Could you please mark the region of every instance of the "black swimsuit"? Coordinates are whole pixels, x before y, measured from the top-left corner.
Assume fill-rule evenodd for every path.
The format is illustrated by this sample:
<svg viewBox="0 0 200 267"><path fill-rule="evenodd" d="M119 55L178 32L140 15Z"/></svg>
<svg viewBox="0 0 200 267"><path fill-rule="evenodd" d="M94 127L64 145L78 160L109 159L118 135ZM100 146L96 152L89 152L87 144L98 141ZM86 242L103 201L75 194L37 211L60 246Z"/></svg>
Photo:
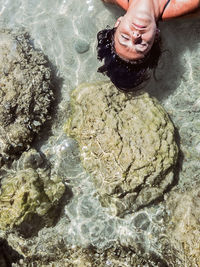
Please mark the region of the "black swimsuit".
<svg viewBox="0 0 200 267"><path fill-rule="evenodd" d="M170 1L171 0L168 0L165 5L159 20L162 20L162 16L166 8ZM128 1L129 3L129 0Z"/></svg>
<svg viewBox="0 0 200 267"><path fill-rule="evenodd" d="M168 0L165 5L159 20L162 20L162 17L165 10L170 1L171 0ZM128 0L128 1L129 1L130 0Z"/></svg>

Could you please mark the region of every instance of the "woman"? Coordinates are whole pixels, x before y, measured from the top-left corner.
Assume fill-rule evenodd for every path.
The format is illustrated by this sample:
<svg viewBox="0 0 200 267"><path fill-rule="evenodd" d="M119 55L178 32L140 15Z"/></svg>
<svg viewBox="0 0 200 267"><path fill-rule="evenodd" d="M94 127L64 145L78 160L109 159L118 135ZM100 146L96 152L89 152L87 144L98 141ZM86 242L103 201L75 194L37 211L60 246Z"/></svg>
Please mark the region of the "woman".
<svg viewBox="0 0 200 267"><path fill-rule="evenodd" d="M108 76L115 85L118 88L125 91L131 91L149 77L148 71L156 67L161 53L161 43L158 26L158 21L181 16L194 11L200 7L200 0L103 0L104 2L117 4L125 10L126 10L126 14L118 19L113 29L105 29L99 32L97 36L98 42L97 48L98 60L104 60L104 65L98 69L98 71Z"/></svg>

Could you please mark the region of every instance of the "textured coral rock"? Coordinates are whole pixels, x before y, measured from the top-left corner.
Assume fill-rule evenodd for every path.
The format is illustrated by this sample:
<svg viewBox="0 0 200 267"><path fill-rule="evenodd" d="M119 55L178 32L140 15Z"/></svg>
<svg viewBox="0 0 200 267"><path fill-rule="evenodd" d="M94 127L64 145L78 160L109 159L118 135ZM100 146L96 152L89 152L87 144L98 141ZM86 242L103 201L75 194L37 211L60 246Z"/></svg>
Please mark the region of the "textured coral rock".
<svg viewBox="0 0 200 267"><path fill-rule="evenodd" d="M51 170L42 158L40 154L32 149L29 151L23 153L18 163L18 167L16 171L12 170L2 174L2 178L0 182L0 229L2 230L9 229L15 226L18 226L26 221L34 224L34 221L30 222L34 216L42 217L53 207L59 202L65 190L65 187L60 178L56 176L51 175Z"/></svg>
<svg viewBox="0 0 200 267"><path fill-rule="evenodd" d="M167 231L172 245L175 247L178 252L177 257L182 259L183 265L181 266L200 266L200 193L199 184L194 187L189 189L184 192L180 192L174 191L169 194L166 200L167 208L168 209L170 218Z"/></svg>
<svg viewBox="0 0 200 267"><path fill-rule="evenodd" d="M32 266L53 267L53 266L60 267L109 267L121 267L144 266L164 267L166 265L162 265L150 258L146 259L141 255L137 255L133 250L122 246L118 243L112 244L109 248L101 249L91 246L86 248L82 248L74 245L72 246L68 244L64 243L64 238L51 227L51 232L46 232L31 240L25 239L12 233L7 236L7 241L10 247L14 251L16 251L19 260L20 255L21 257L20 261L16 262L16 256L9 253L9 259L12 264L12 267L28 267ZM5 246L5 251L8 251L7 246Z"/></svg>
<svg viewBox="0 0 200 267"><path fill-rule="evenodd" d="M0 32L0 115L0 161L1 163L18 153L23 152L28 146L33 139L34 134L38 133L41 126L47 119L50 105L53 99L53 94L50 86L51 78L51 73L49 67L47 67L47 61L42 53L33 49L32 45L30 43L28 33L16 34L2 29Z"/></svg>
<svg viewBox="0 0 200 267"><path fill-rule="evenodd" d="M66 132L77 140L79 144L83 165L88 172L91 173L100 196L101 203L105 206L109 206L111 213L122 216L128 211L135 211L151 202L161 196L172 182L174 177L173 170L177 160L178 149L174 139L174 127L167 114L155 98L151 98L145 93L133 96L122 94L111 83L104 83L84 84L75 89L72 95L72 114L66 126Z"/></svg>

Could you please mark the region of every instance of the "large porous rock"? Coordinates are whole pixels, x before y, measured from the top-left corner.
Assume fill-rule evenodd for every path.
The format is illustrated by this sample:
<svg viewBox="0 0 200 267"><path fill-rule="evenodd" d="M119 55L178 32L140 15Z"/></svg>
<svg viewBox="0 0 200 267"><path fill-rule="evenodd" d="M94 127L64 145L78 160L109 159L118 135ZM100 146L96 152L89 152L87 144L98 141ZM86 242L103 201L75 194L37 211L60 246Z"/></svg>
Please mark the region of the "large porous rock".
<svg viewBox="0 0 200 267"><path fill-rule="evenodd" d="M181 192L175 191L171 192L166 199L166 206L169 213L169 222L167 226L167 232L172 246L174 246L178 252L177 257L181 259L185 266L200 266L200 188L198 183L197 185L187 189L185 192Z"/></svg>
<svg viewBox="0 0 200 267"><path fill-rule="evenodd" d="M51 174L51 170L49 164L44 160L40 154L33 149L23 153L17 164L16 170L13 169L2 172L0 183L0 230L10 229L17 226L26 236L32 231L36 229L36 224L42 225L43 219L49 211L52 217L54 211L56 213L55 207L59 202L62 197L65 190L65 186L60 177ZM47 224L49 218L48 217L44 220ZM58 217L58 213L54 215Z"/></svg>
<svg viewBox="0 0 200 267"><path fill-rule="evenodd" d="M39 51L34 50L29 40L29 36L27 33L15 34L6 30L0 30L0 162L1 164L9 158L13 158L15 154L18 154L24 151L32 141L34 136L39 130L48 117L50 105L53 99L53 93L50 85L51 81L51 73L50 69L47 65L47 61L44 55Z"/></svg>
<svg viewBox="0 0 200 267"><path fill-rule="evenodd" d="M67 133L78 141L80 148L82 162L86 170L91 173L99 193L101 202L105 206L109 206L112 213L122 216L126 211L135 211L151 202L161 196L173 181L174 175L173 170L177 160L178 149L174 139L174 127L167 114L156 99L149 97L147 93L132 96L119 92L112 84L103 82L94 84L83 84L73 91L72 96L72 114L66 126Z"/></svg>

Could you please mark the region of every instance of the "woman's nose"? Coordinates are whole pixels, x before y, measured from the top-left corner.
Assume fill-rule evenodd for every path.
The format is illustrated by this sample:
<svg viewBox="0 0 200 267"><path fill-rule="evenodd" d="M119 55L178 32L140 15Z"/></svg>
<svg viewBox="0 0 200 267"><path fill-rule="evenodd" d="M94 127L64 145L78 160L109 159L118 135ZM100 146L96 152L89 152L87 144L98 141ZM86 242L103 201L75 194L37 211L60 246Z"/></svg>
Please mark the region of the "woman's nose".
<svg viewBox="0 0 200 267"><path fill-rule="evenodd" d="M141 36L141 35L138 31L134 31L133 33L133 37L136 38L142 37Z"/></svg>

